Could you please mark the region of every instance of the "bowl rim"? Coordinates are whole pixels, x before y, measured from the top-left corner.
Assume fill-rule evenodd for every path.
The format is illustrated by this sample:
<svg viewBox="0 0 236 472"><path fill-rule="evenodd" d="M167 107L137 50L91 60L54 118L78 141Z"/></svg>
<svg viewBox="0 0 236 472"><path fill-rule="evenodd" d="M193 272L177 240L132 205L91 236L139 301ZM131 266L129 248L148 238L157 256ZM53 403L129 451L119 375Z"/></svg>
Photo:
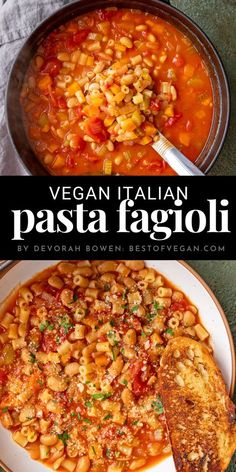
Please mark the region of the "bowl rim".
<svg viewBox="0 0 236 472"><path fill-rule="evenodd" d="M217 129L210 148L203 162L198 166L197 162L201 155L209 139L210 131L206 142L199 155L196 160L196 164L206 175L215 163L224 145L229 128L231 112L231 94L229 85L229 81L224 64L218 51L209 37L201 27L188 15L181 10L171 4L170 0L152 0L153 3L160 7L164 5L165 8L171 12L178 15L178 20L186 19L188 23L194 27L196 31L192 32L198 39L202 37L204 38L211 50L210 55L213 54L218 63L219 69L216 74L218 78L221 73L221 77L219 86L221 98L223 89L224 93L224 105L220 104L220 109L224 111L224 120L222 120L222 111L219 118L219 125ZM60 12L67 10L77 4L79 9L80 0L76 0L71 3L64 5L60 8L57 9L41 21L26 39L23 43L12 64L10 70L8 77L5 95L5 111L7 132L16 155L17 160L21 164L28 175L51 175L39 160L39 167L43 174L39 174L31 170L25 162L18 151L11 131L9 103L10 91L11 84L15 65L16 65L20 55L25 46L32 36L48 21ZM213 155L212 147L214 146L216 136L219 140L219 142ZM138 4L140 1L140 8L145 10L145 0L137 0ZM110 0L114 6L118 5L120 0ZM35 154L33 148L31 153ZM119 4L118 8L122 8ZM34 159L37 159L36 154Z"/></svg>
<svg viewBox="0 0 236 472"><path fill-rule="evenodd" d="M224 311L219 301L213 291L205 281L201 275L184 260L180 260L174 259L174 261L181 265L196 278L208 293L212 299L223 321L227 334L229 341L231 354L232 372L232 377L229 392L230 397L232 397L234 393L236 382L236 353L233 336L230 328L228 320ZM15 260L13 261L5 261L8 263L1 269L0 267L0 280L6 276L15 266L22 262L27 262L27 260ZM148 259L148 262L155 259ZM0 299L0 303L5 301L5 298L2 302ZM55 258L55 265L57 262ZM64 259L58 259L62 261ZM34 260L30 260L31 263ZM53 264L49 266L50 268ZM34 274L37 275L37 272Z"/></svg>
<svg viewBox="0 0 236 472"><path fill-rule="evenodd" d="M195 269L194 269L186 262L182 260L173 260L183 266L186 270L192 274L208 293L216 306L216 308L222 319L225 327L227 336L229 341L231 355L232 373L231 383L229 391L229 396L232 398L234 391L236 379L235 380L236 366L236 355L233 338L227 318L225 313L220 303L215 295L212 290L205 281L198 273ZM25 260L19 260L15 261L11 261L11 263L0 272L0 280L6 276L15 266L22 262L28 262ZM5 472L15 472L7 466L0 458L0 465ZM3 302L6 300L4 298Z"/></svg>

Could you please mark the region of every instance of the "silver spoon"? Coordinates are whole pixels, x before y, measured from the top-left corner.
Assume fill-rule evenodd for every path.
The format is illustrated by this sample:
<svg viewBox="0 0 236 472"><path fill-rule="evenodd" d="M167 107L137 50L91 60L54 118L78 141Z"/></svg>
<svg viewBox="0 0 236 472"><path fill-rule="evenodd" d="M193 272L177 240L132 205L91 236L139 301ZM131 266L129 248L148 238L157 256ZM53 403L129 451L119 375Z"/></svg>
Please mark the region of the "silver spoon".
<svg viewBox="0 0 236 472"><path fill-rule="evenodd" d="M159 139L152 144L153 149L162 157L177 174L183 176L204 176L205 174L196 166L189 160L169 141L159 132Z"/></svg>

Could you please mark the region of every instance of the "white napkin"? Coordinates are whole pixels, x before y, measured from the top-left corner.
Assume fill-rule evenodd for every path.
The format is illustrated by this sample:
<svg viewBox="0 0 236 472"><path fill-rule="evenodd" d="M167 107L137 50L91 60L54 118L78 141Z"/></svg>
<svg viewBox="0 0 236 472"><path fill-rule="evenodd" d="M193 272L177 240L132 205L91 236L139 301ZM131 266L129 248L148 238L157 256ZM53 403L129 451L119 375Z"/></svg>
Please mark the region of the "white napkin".
<svg viewBox="0 0 236 472"><path fill-rule="evenodd" d="M0 0L0 175L27 175L26 171L18 160L15 152L9 138L6 126L5 113L5 96L8 77L11 66L17 53L26 39L37 26L42 21L48 16L61 7L71 1L67 0Z"/></svg>

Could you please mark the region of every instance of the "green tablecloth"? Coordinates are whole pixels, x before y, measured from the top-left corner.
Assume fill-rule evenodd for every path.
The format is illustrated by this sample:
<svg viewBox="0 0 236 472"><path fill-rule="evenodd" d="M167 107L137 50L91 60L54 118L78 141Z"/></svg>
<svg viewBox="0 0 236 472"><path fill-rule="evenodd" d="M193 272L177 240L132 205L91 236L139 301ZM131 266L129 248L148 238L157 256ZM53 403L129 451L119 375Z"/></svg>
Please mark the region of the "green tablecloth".
<svg viewBox="0 0 236 472"><path fill-rule="evenodd" d="M234 342L236 347L236 292L235 288L236 284L236 261L187 261L202 277L213 291L225 312L227 318L234 338ZM236 455L235 455L227 472L236 472ZM236 392L235 390L234 401L236 401Z"/></svg>
<svg viewBox="0 0 236 472"><path fill-rule="evenodd" d="M236 115L236 63L235 59L236 55L235 27L236 15L236 0L170 0L171 4L181 10L196 22L204 31L213 43L221 57L226 70L230 85L231 97L231 118L229 131L223 149L220 154L209 175L236 175L236 135L235 131Z"/></svg>

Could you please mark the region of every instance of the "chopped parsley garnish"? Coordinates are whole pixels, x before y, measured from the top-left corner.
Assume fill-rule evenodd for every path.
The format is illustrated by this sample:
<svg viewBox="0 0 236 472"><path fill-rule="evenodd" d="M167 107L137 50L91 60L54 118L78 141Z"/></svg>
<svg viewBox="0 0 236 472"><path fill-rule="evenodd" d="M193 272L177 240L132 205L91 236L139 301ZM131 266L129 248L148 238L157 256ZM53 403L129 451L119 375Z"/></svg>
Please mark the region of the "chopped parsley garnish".
<svg viewBox="0 0 236 472"><path fill-rule="evenodd" d="M105 454L107 458L111 458L111 450L108 448L107 447Z"/></svg>
<svg viewBox="0 0 236 472"><path fill-rule="evenodd" d="M142 337L146 337L147 336L145 332L143 331L142 330L141 335Z"/></svg>
<svg viewBox="0 0 236 472"><path fill-rule="evenodd" d="M107 420L112 418L112 414L107 414L103 419L103 420Z"/></svg>
<svg viewBox="0 0 236 472"><path fill-rule="evenodd" d="M164 411L163 405L161 399L159 395L157 396L157 401L153 401L151 405L155 412L159 415L163 413Z"/></svg>
<svg viewBox="0 0 236 472"><path fill-rule="evenodd" d="M87 418L84 418L83 421L88 424L92 424L91 420Z"/></svg>
<svg viewBox="0 0 236 472"><path fill-rule="evenodd" d="M123 293L122 296L122 300L125 300L127 296L127 288L126 288Z"/></svg>
<svg viewBox="0 0 236 472"><path fill-rule="evenodd" d="M138 305L134 305L130 310L131 313L133 313L137 311L139 307Z"/></svg>
<svg viewBox="0 0 236 472"><path fill-rule="evenodd" d="M76 413L75 412L71 412L71 417L75 417L76 415Z"/></svg>
<svg viewBox="0 0 236 472"><path fill-rule="evenodd" d="M40 324L39 327L40 332L42 332L46 329L51 330L51 332L54 328L54 325L52 324L47 320L45 322Z"/></svg>
<svg viewBox="0 0 236 472"><path fill-rule="evenodd" d="M78 296L79 295L75 294L73 296L73 301L76 302L78 300Z"/></svg>
<svg viewBox="0 0 236 472"><path fill-rule="evenodd" d="M128 305L127 304L121 306L125 311L128 307Z"/></svg>
<svg viewBox="0 0 236 472"><path fill-rule="evenodd" d="M40 332L43 332L46 328L46 323L40 323L39 328Z"/></svg>
<svg viewBox="0 0 236 472"><path fill-rule="evenodd" d="M35 354L31 353L30 354L30 363L34 364L36 362L36 358Z"/></svg>
<svg viewBox="0 0 236 472"><path fill-rule="evenodd" d="M81 420L81 414L78 412L77 414L78 420Z"/></svg>
<svg viewBox="0 0 236 472"><path fill-rule="evenodd" d="M102 400L102 401L111 397L112 395L112 393L95 393L97 394L93 394L91 395L94 400Z"/></svg>
<svg viewBox="0 0 236 472"><path fill-rule="evenodd" d="M44 383L42 379L38 379L37 382L40 386L41 387L45 386L44 385Z"/></svg>
<svg viewBox="0 0 236 472"><path fill-rule="evenodd" d="M147 313L146 316L149 322L153 321L153 320L157 315L158 317L158 315L157 311L163 309L163 308L158 302L154 301L153 305L154 313Z"/></svg>
<svg viewBox="0 0 236 472"><path fill-rule="evenodd" d="M118 429L117 432L118 435L121 436L127 434L125 432L120 429Z"/></svg>
<svg viewBox="0 0 236 472"><path fill-rule="evenodd" d="M174 334L174 333L173 329L169 328L165 331L166 334L170 334L172 337Z"/></svg>
<svg viewBox="0 0 236 472"><path fill-rule="evenodd" d="M58 437L58 439L60 439L66 448L67 445L68 438L69 440L70 438L70 437L68 433L67 432L63 432L63 433L57 435Z"/></svg>
<svg viewBox="0 0 236 472"><path fill-rule="evenodd" d="M57 335L55 340L58 345L61 341L61 338L58 336Z"/></svg>
<svg viewBox="0 0 236 472"><path fill-rule="evenodd" d="M117 357L117 356L116 349L115 351L113 347L112 349L112 360L115 361Z"/></svg>
<svg viewBox="0 0 236 472"><path fill-rule="evenodd" d="M60 326L63 327L65 334L68 334L69 330L75 325L72 323L71 322L67 316L65 316L61 318Z"/></svg>
<svg viewBox="0 0 236 472"><path fill-rule="evenodd" d="M115 332L111 330L111 331L108 332L107 335L110 339L112 337L115 336Z"/></svg>
<svg viewBox="0 0 236 472"><path fill-rule="evenodd" d="M105 285L104 283L104 291L109 291L110 289L110 284L106 283Z"/></svg>
<svg viewBox="0 0 236 472"><path fill-rule="evenodd" d="M132 425L136 426L137 424L138 426L139 420L135 420L137 421L133 421Z"/></svg>
<svg viewBox="0 0 236 472"><path fill-rule="evenodd" d="M89 408L93 407L92 406L92 402L90 401L85 401L85 406Z"/></svg>
<svg viewBox="0 0 236 472"><path fill-rule="evenodd" d="M126 387L128 384L128 382L125 378L124 381L123 379L121 383L125 385Z"/></svg>
<svg viewBox="0 0 236 472"><path fill-rule="evenodd" d="M47 329L51 331L54 329L54 325L53 324L49 324L51 325L48 325Z"/></svg>
<svg viewBox="0 0 236 472"><path fill-rule="evenodd" d="M112 342L114 346L117 346L119 343L118 339L116 339L116 332L112 330L108 332L107 335L108 337L112 339Z"/></svg>
<svg viewBox="0 0 236 472"><path fill-rule="evenodd" d="M159 310L163 308L158 302L154 301L153 306L153 307L155 311Z"/></svg>
<svg viewBox="0 0 236 472"><path fill-rule="evenodd" d="M2 408L2 412L4 413L8 412L8 407L6 406Z"/></svg>
<svg viewBox="0 0 236 472"><path fill-rule="evenodd" d="M110 320L110 324L113 328L115 326L115 322L114 319L112 319Z"/></svg>
<svg viewBox="0 0 236 472"><path fill-rule="evenodd" d="M149 322L153 321L156 316L157 316L156 313L147 313L146 315L147 319Z"/></svg>

